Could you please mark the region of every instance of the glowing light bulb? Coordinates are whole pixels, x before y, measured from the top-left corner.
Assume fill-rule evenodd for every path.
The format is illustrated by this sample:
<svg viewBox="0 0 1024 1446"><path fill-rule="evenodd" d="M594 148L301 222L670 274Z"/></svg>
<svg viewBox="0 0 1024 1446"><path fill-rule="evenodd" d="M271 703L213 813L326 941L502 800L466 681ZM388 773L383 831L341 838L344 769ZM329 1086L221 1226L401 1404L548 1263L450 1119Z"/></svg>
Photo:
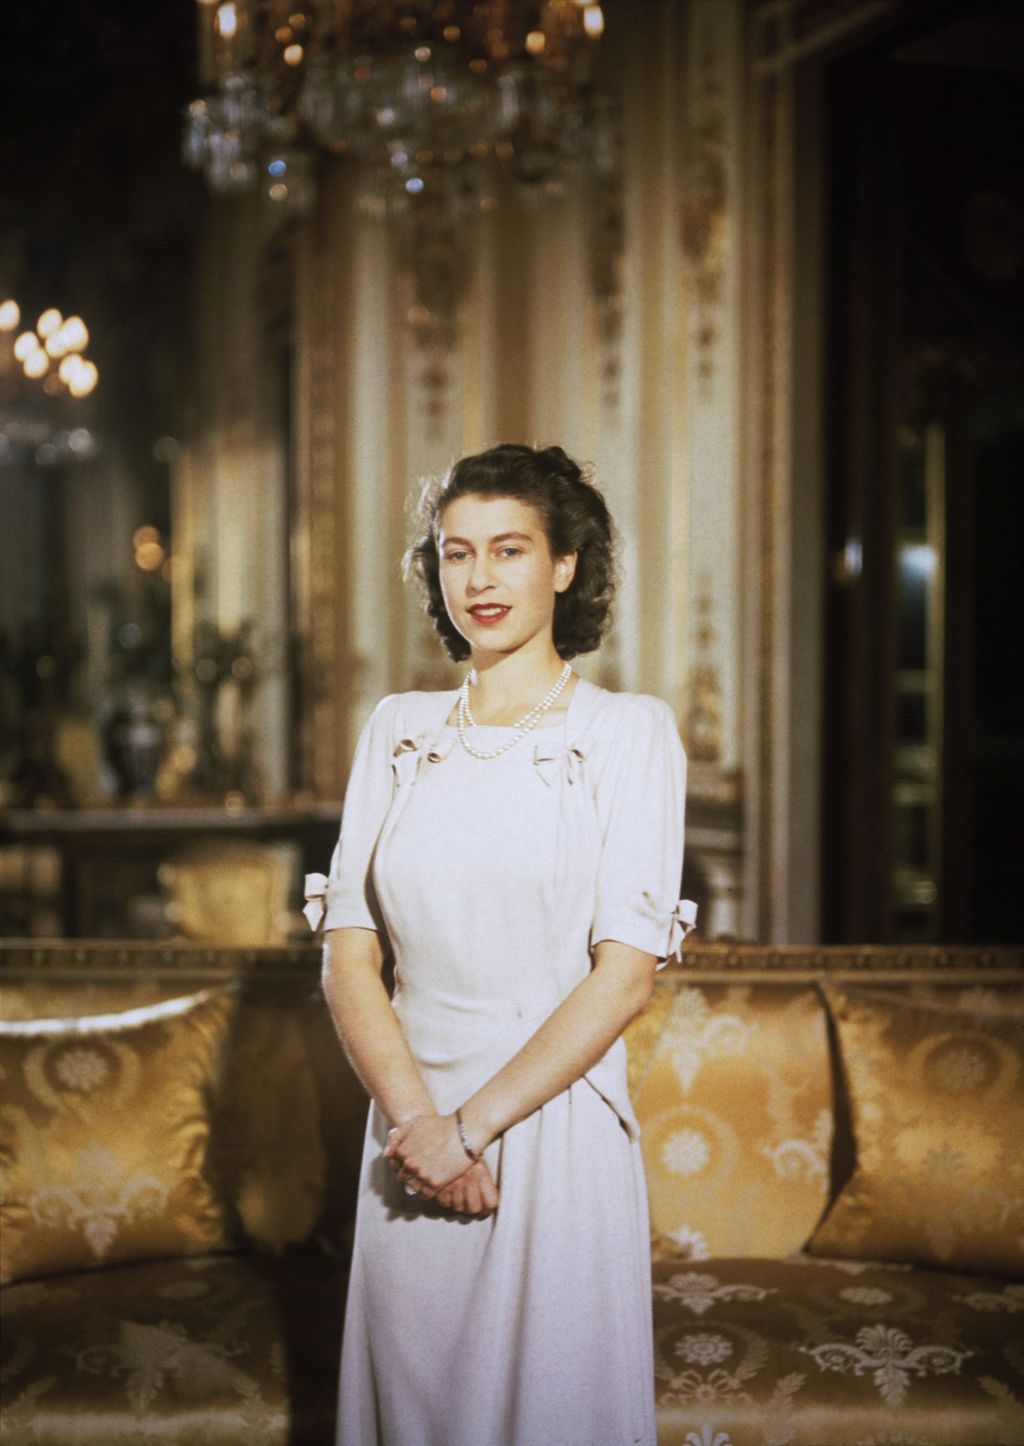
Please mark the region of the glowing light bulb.
<svg viewBox="0 0 1024 1446"><path fill-rule="evenodd" d="M78 374L83 364L82 357L75 353L71 353L62 359L58 368L58 375L63 383L69 385L73 377Z"/></svg>
<svg viewBox="0 0 1024 1446"><path fill-rule="evenodd" d="M15 300L9 299L0 304L0 331L7 332L14 330L19 325L21 318L20 308Z"/></svg>
<svg viewBox="0 0 1024 1446"><path fill-rule="evenodd" d="M46 339L55 332L61 326L63 318L59 310L55 308L48 308L39 318L37 324L37 330L40 337Z"/></svg>
<svg viewBox="0 0 1024 1446"><path fill-rule="evenodd" d="M526 48L530 54L535 55L542 53L546 45L546 39L545 34L541 31L532 31L527 34L525 42Z"/></svg>
<svg viewBox="0 0 1024 1446"><path fill-rule="evenodd" d="M598 38L603 34L605 26L604 16L600 4L591 4L583 11L583 24L586 34L592 38Z"/></svg>
<svg viewBox="0 0 1024 1446"><path fill-rule="evenodd" d="M67 318L61 329L67 341L68 351L81 351L89 342L89 332L82 318L77 315Z"/></svg>
<svg viewBox="0 0 1024 1446"><path fill-rule="evenodd" d="M23 362L32 354L40 349L40 342L38 337L34 332L28 331L19 335L14 344L13 350L16 358Z"/></svg>
<svg viewBox="0 0 1024 1446"><path fill-rule="evenodd" d="M295 67L301 64L304 56L304 47L300 44L289 44L283 52L283 58L285 63L291 67Z"/></svg>
<svg viewBox="0 0 1024 1446"><path fill-rule="evenodd" d="M45 350L49 356L56 359L64 357L70 350L65 329L63 326L48 337L45 342Z"/></svg>
<svg viewBox="0 0 1024 1446"><path fill-rule="evenodd" d="M161 567L165 559L165 553L163 547L158 542L145 542L135 550L135 561L139 568L145 571L156 571Z"/></svg>
<svg viewBox="0 0 1024 1446"><path fill-rule="evenodd" d="M94 390L99 378L98 370L92 362L83 360L68 385L70 393L77 398L87 396Z"/></svg>
<svg viewBox="0 0 1024 1446"><path fill-rule="evenodd" d="M215 22L218 33L224 40L231 40L237 35L239 20L237 7L233 0L227 0L219 6L216 13Z"/></svg>
<svg viewBox="0 0 1024 1446"><path fill-rule="evenodd" d="M23 362L23 370L25 375L31 378L38 378L44 375L49 367L49 359L46 354L41 348L36 348Z"/></svg>

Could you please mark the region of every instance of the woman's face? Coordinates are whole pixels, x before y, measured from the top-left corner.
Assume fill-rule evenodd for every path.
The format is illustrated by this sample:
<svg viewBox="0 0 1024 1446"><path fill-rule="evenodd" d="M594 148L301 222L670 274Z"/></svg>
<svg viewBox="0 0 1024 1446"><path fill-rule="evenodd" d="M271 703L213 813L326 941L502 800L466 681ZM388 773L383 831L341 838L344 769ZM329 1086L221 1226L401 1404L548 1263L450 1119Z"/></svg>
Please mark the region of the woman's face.
<svg viewBox="0 0 1024 1446"><path fill-rule="evenodd" d="M531 505L514 497L466 495L453 500L441 513L438 540L440 585L450 620L475 652L511 653L533 642L551 644L555 595L569 587L575 570L576 553L554 559L539 512Z"/></svg>

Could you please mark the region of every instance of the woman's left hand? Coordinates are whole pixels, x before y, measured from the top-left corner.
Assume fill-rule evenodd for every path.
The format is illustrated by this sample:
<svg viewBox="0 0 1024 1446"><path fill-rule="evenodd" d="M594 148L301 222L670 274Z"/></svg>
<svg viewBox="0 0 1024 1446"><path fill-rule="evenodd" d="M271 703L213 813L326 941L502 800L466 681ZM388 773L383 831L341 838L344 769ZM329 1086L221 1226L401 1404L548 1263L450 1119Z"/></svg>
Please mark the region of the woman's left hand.
<svg viewBox="0 0 1024 1446"><path fill-rule="evenodd" d="M383 1154L400 1180L424 1198L431 1199L466 1171L467 1160L453 1115L420 1115L389 1131Z"/></svg>

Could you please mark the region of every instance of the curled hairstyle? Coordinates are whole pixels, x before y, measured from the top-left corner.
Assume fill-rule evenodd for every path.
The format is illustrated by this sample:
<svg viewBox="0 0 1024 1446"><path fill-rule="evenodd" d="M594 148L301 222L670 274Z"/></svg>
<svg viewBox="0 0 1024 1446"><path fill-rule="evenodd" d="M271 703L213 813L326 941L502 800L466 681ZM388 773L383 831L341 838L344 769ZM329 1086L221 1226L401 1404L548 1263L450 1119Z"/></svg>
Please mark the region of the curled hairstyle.
<svg viewBox="0 0 1024 1446"><path fill-rule="evenodd" d="M533 448L525 445L503 444L457 461L445 477L426 484L416 514L418 536L404 556L404 576L419 584L425 608L450 658L458 663L471 655L469 645L453 624L444 603L439 578L438 535L441 515L448 504L465 495L515 498L534 507L540 516L553 558L577 552L576 570L568 588L554 597L553 643L563 661L597 648L608 625L616 582L615 552L617 538L604 496L560 447Z"/></svg>

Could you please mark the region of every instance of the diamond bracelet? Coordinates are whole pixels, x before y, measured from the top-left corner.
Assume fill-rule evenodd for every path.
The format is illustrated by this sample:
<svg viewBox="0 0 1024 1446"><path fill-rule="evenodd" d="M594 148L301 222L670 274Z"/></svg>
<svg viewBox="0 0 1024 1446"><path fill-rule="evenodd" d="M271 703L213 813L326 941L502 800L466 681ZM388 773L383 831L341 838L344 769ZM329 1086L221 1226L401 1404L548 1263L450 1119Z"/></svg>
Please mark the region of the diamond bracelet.
<svg viewBox="0 0 1024 1446"><path fill-rule="evenodd" d="M465 1152L468 1157L475 1162L480 1159L480 1155L471 1148L461 1116L461 1109L456 1109L454 1116L460 1141Z"/></svg>

